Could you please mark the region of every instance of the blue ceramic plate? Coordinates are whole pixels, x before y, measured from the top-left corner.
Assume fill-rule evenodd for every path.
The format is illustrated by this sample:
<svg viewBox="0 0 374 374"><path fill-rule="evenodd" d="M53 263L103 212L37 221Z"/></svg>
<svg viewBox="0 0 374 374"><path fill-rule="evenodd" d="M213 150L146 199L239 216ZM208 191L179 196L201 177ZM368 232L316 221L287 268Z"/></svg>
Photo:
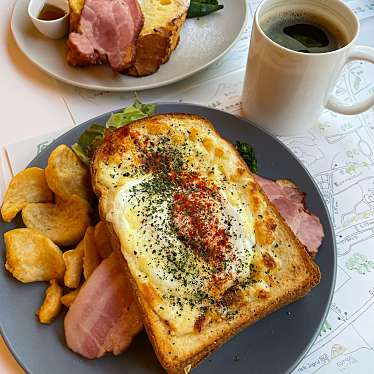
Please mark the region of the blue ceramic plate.
<svg viewBox="0 0 374 374"><path fill-rule="evenodd" d="M287 148L275 138L246 121L224 112L209 108L185 104L158 104L157 109L158 113L175 112L191 113L207 117L224 137L233 142L240 140L253 144L257 154L259 174L274 179L283 178L292 179L306 195L306 206L319 217L324 228L325 236L316 259L321 271L321 283L303 299L276 312L238 334L192 371L196 374L210 373L221 374L233 373L272 374L291 372L310 348L318 334L327 314L333 293L336 270L336 258L335 237L326 206L320 193L310 174ZM63 315L50 326L43 326L36 321L35 314L43 298L46 285L42 283L24 285L18 282L2 267L0 271L0 327L4 338L20 365L28 372L35 374L64 374L69 373L80 374L109 373L146 374L163 372L144 333L140 334L125 353L117 357L108 354L103 358L92 361L84 359L71 352L64 344L63 323ZM45 167L51 150L63 143L70 145L74 143L82 132L93 123L105 123L111 113L107 113L78 126L60 137L47 149L37 156L28 166ZM22 225L21 218L9 224L1 223L1 233ZM2 259L4 262L4 248L3 239L1 234L0 245Z"/></svg>

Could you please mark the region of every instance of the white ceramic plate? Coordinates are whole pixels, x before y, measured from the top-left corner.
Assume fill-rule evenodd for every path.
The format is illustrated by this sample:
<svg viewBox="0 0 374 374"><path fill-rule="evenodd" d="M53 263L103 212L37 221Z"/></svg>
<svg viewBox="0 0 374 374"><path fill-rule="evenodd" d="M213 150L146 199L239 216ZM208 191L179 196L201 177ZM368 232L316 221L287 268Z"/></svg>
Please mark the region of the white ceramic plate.
<svg viewBox="0 0 374 374"><path fill-rule="evenodd" d="M18 46L31 61L48 74L61 81L75 86L92 89L112 91L126 91L141 90L164 86L183 79L209 66L228 52L238 40L246 25L247 19L247 7L246 0L222 0L225 9L199 19L188 19L182 31L179 45L167 63L161 66L160 70L154 74L146 77L138 78L130 77L113 72L109 67L105 65L81 68L73 68L65 62L66 40L52 40L45 37L36 30L28 16L27 11L29 0L18 0L15 5L11 22L11 29Z"/></svg>

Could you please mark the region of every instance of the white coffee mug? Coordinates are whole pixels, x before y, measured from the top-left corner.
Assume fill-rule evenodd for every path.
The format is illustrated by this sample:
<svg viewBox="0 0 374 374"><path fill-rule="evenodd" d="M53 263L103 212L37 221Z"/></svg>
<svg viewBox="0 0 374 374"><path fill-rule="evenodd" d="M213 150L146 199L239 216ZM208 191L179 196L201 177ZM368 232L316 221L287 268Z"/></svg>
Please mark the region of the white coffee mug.
<svg viewBox="0 0 374 374"><path fill-rule="evenodd" d="M374 63L374 48L354 45L359 31L359 21L353 12L341 0L265 0L258 7L254 19L242 98L242 110L245 117L276 135L296 135L304 132L313 126L324 108L343 114L358 114L368 109L374 105L374 94L361 102L348 106L338 101L331 93L336 83L343 66L351 60L363 60ZM330 52L322 53L307 53L297 52L286 48L272 41L264 32L261 26L265 15L291 11L307 11L331 20L345 36L347 43L344 47Z"/></svg>

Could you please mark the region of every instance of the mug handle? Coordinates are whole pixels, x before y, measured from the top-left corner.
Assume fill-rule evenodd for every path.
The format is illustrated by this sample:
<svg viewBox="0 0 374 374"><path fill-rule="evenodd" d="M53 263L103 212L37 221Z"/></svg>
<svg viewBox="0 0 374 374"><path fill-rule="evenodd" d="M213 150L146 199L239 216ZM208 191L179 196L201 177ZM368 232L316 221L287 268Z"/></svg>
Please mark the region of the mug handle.
<svg viewBox="0 0 374 374"><path fill-rule="evenodd" d="M349 115L353 115L361 113L371 108L374 104L374 94L372 94L367 98L358 103L351 105L345 105L340 102L335 96L330 97L326 105L326 108L335 112L342 114ZM366 61L374 64L374 48L369 47L365 46L357 46L352 49L348 57L347 63L351 61L358 60Z"/></svg>

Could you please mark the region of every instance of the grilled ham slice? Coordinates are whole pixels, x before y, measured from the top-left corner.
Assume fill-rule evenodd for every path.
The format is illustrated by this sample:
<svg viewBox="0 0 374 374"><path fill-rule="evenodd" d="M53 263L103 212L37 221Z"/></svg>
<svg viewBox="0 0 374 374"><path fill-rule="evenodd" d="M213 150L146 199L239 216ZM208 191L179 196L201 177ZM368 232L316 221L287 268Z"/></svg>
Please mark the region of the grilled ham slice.
<svg viewBox="0 0 374 374"><path fill-rule="evenodd" d="M143 13L137 0L85 0L83 8L77 28L77 32L70 33L67 45L68 45L67 59L68 63L74 66L81 66L98 64L107 62L114 71L122 71L131 66L135 59L136 43L139 33L143 27L144 21Z"/></svg>

